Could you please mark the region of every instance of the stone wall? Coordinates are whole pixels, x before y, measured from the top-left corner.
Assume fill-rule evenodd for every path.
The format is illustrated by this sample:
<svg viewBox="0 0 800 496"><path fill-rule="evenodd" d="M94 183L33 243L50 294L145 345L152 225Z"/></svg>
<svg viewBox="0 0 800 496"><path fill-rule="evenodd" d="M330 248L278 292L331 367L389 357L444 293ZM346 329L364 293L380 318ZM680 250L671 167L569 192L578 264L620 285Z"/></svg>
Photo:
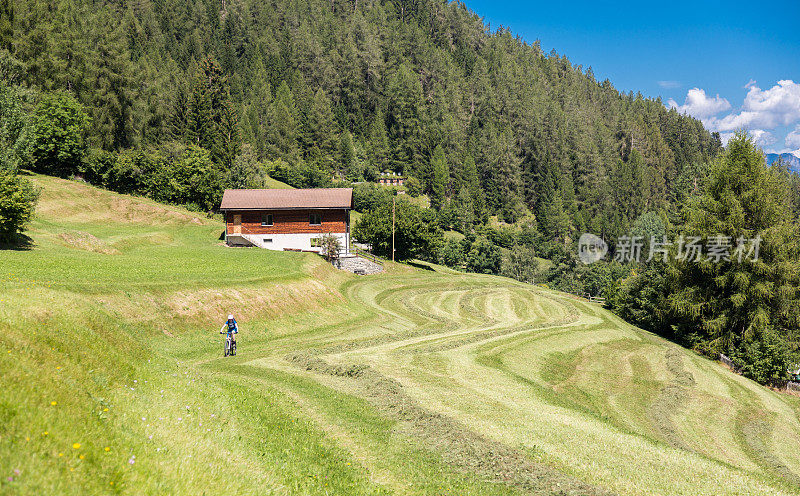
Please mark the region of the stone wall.
<svg viewBox="0 0 800 496"><path fill-rule="evenodd" d="M333 263L337 268L358 274L367 275L375 274L383 272L383 267L379 264L358 256L345 256L337 259Z"/></svg>

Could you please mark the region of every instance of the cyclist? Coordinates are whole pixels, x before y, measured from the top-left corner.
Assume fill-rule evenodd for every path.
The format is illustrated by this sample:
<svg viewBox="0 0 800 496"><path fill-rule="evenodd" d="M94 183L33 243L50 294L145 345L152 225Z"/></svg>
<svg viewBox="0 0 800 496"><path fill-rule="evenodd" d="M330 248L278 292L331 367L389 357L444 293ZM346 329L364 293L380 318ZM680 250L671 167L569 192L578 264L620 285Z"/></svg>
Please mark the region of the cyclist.
<svg viewBox="0 0 800 496"><path fill-rule="evenodd" d="M227 318L220 331L220 333L224 333L227 328L227 332L231 339L232 343L232 347L236 345L236 334L238 334L238 325L233 315L229 314Z"/></svg>

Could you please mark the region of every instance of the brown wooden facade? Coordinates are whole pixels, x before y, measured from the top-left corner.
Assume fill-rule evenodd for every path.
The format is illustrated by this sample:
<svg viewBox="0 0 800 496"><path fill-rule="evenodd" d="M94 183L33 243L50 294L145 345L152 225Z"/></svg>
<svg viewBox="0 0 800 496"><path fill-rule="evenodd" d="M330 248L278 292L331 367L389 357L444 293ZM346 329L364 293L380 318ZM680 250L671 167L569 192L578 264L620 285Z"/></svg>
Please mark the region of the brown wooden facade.
<svg viewBox="0 0 800 496"><path fill-rule="evenodd" d="M299 209L295 210L246 210L240 211L230 210L226 212L226 231L228 235L247 234L265 235L270 234L341 233L349 233L349 210L343 209ZM262 225L262 218L272 214L272 225ZM320 225L315 225L311 223L312 214L320 215Z"/></svg>

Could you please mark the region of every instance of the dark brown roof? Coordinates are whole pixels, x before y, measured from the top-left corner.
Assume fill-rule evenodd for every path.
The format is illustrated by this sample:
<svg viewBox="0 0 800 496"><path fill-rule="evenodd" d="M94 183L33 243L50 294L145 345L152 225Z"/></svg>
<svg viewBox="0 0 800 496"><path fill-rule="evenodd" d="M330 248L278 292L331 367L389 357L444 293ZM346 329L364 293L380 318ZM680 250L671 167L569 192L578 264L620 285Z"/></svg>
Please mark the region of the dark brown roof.
<svg viewBox="0 0 800 496"><path fill-rule="evenodd" d="M320 188L318 189L228 189L224 192L220 209L225 210L308 209L335 209L352 208L352 188Z"/></svg>

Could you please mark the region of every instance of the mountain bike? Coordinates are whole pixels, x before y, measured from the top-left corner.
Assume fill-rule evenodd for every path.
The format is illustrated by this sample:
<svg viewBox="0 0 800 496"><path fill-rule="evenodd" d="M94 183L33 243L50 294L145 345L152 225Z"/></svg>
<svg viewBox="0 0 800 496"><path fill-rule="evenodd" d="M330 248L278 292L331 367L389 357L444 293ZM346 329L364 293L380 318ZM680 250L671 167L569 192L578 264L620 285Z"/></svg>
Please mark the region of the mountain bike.
<svg viewBox="0 0 800 496"><path fill-rule="evenodd" d="M226 334L226 337L224 345L224 357L230 356L234 356L236 353L236 344L232 337L232 333L225 331L220 331L220 334Z"/></svg>

